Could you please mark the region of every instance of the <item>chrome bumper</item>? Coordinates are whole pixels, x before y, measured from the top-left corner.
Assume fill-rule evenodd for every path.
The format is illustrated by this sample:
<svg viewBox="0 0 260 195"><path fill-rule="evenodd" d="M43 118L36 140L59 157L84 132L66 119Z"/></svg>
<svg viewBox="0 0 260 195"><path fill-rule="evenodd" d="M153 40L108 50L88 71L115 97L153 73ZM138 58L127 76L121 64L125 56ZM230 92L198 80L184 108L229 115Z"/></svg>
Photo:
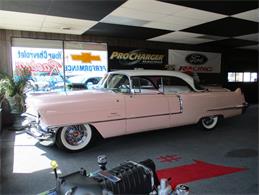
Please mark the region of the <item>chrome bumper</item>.
<svg viewBox="0 0 260 195"><path fill-rule="evenodd" d="M210 111L218 111L231 110L238 109L242 109L242 114L245 113L246 110L248 106L248 104L249 103L245 102L239 105L233 106L223 107L211 109L207 110Z"/></svg>
<svg viewBox="0 0 260 195"><path fill-rule="evenodd" d="M39 139L40 144L47 146L53 145L55 142L55 133L43 132L40 127L31 126L27 128L26 131L27 134L37 139L38 141Z"/></svg>
<svg viewBox="0 0 260 195"><path fill-rule="evenodd" d="M242 114L244 114L245 113L247 108L249 107L249 105L246 101L245 103L244 101L242 109Z"/></svg>
<svg viewBox="0 0 260 195"><path fill-rule="evenodd" d="M27 114L23 114L23 116L26 116L25 120L27 120L27 124L25 126L25 132L29 135L39 140L40 144L47 146L53 145L55 142L56 137L56 133L55 131L51 131L47 129L45 130L44 131L38 123L36 123L36 116L35 118L31 116L29 117L25 115Z"/></svg>

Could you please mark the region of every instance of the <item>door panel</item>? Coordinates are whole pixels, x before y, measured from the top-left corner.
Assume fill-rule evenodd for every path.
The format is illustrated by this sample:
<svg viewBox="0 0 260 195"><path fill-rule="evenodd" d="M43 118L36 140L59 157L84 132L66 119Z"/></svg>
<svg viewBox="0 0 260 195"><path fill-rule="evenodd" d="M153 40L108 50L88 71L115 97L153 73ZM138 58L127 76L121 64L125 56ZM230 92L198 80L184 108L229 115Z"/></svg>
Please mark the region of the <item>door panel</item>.
<svg viewBox="0 0 260 195"><path fill-rule="evenodd" d="M92 101L94 102L88 106L90 111L89 110L89 115L83 115L84 117L89 119L90 120L92 125L96 127L103 137L111 137L120 135L124 135L126 132L126 126L125 117L126 119L125 110L125 97L126 95L118 93L108 98L103 98L97 105L96 100Z"/></svg>
<svg viewBox="0 0 260 195"><path fill-rule="evenodd" d="M166 96L162 94L133 94L135 95L130 95L126 97L126 116L127 120L126 121L127 133L132 133L150 130L155 129L165 128L169 127L170 120L169 113L169 107L168 100Z"/></svg>

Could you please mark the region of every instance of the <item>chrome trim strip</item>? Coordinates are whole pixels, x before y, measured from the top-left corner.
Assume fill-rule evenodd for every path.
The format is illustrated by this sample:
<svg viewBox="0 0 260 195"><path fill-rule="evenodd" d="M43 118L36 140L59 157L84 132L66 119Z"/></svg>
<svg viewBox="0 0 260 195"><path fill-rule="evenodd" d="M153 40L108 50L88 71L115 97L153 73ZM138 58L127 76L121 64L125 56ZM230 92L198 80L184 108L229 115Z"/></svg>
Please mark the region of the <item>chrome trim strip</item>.
<svg viewBox="0 0 260 195"><path fill-rule="evenodd" d="M170 115L179 114L183 113L183 101L180 95L176 95L178 98L180 109L180 111L178 112L170 113Z"/></svg>
<svg viewBox="0 0 260 195"><path fill-rule="evenodd" d="M98 121L92 121L86 122L84 123L91 124L107 122L118 121L123 120L127 120L143 118L155 117L159 116L163 116L179 114L183 113L183 101L180 95L176 95L178 98L180 107L180 111L178 112L168 113L153 115L149 115L136 117L122 118L106 120ZM54 126L50 126L46 128L50 129L62 127L65 125L68 126L69 125L78 125L76 124L64 124L64 125Z"/></svg>
<svg viewBox="0 0 260 195"><path fill-rule="evenodd" d="M241 109L245 107L247 107L247 103L243 103L245 104L234 106L220 108L210 109L207 111L217 111L226 110Z"/></svg>
<svg viewBox="0 0 260 195"><path fill-rule="evenodd" d="M21 116L23 116L31 118L36 120L37 116L27 113L22 113Z"/></svg>
<svg viewBox="0 0 260 195"><path fill-rule="evenodd" d="M162 116L172 115L179 114L183 113L183 101L180 95L176 95L178 98L179 102L180 110L179 112L167 113L160 114L154 115L139 116L137 117L122 118L106 120L96 121L90 121L84 123L91 124L100 123L116 121L125 120L129 120L143 118L155 117ZM50 129L57 128L70 125L78 125L76 124L62 124L64 125L54 126L49 126L46 128Z"/></svg>
<svg viewBox="0 0 260 195"><path fill-rule="evenodd" d="M183 101L180 95L177 95L178 99L179 99L180 109L180 113L183 113Z"/></svg>
<svg viewBox="0 0 260 195"><path fill-rule="evenodd" d="M171 114L169 113L166 113L162 114L152 115L140 116L136 117L122 118L108 120L98 121L92 121L87 123L94 123L92 124L97 123L108 122L122 120L130 120L134 119L147 118L151 117L166 116Z"/></svg>
<svg viewBox="0 0 260 195"><path fill-rule="evenodd" d="M174 113L168 113L153 115L142 116L136 117L123 118L113 119L108 120L94 121L89 121L84 123L91 124L99 123L108 122L116 121L125 120L129 120L143 118L155 117L162 116L172 115L176 114L180 114L182 112L178 112ZM63 124L65 125L53 126L49 126L46 128L51 129L60 127L71 125L78 125L76 124Z"/></svg>

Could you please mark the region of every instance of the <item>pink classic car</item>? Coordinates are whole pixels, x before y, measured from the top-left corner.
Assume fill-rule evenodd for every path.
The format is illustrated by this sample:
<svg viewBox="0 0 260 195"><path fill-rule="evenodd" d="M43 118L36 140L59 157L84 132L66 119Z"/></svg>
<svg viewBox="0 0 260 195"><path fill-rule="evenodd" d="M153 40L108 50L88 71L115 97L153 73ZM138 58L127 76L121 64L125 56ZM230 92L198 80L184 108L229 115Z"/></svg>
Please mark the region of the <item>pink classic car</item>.
<svg viewBox="0 0 260 195"><path fill-rule="evenodd" d="M68 92L65 94L50 94L38 96L32 96L27 99L27 110L25 115L31 118L30 127L27 132L38 139L42 144L47 145L55 143L62 149L73 151L81 150L90 144L98 133L104 138L146 131L199 123L207 130L213 129L217 124L220 118L225 118L234 116L243 113L247 105L243 95L240 89L233 91L222 88L202 89L197 86L192 77L183 73L172 71L148 70L123 70L108 73L99 83L97 89L92 90Z"/></svg>

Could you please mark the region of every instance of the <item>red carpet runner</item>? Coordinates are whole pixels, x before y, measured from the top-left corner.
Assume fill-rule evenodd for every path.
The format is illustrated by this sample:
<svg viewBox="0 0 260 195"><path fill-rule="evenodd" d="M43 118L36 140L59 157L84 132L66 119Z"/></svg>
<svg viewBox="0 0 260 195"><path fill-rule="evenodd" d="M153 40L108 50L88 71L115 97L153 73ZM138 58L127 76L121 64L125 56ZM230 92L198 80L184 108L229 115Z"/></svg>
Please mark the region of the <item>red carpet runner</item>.
<svg viewBox="0 0 260 195"><path fill-rule="evenodd" d="M210 164L202 161L194 160L195 163L190 164L172 168L170 168L159 170L157 172L159 179L162 178L171 178L171 183L172 187L174 187L178 184L183 184L194 181L204 179L220 176L246 170L246 168L241 168L229 167L220 165Z"/></svg>

